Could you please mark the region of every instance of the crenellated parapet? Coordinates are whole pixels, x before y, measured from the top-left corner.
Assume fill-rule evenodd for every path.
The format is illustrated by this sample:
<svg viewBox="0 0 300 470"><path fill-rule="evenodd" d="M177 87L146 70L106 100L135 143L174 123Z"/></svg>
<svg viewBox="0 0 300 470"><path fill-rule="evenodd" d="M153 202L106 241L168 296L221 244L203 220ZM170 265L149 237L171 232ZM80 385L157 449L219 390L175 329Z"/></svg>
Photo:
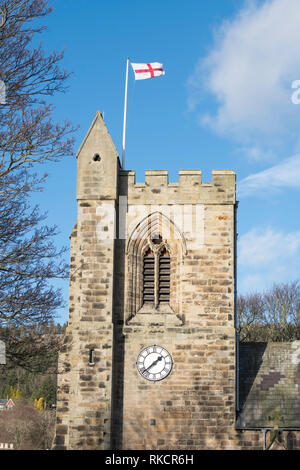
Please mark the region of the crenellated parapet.
<svg viewBox="0 0 300 470"><path fill-rule="evenodd" d="M120 184L119 195L126 195L128 199L128 203L141 204L197 204L201 203L210 204L235 204L235 198L236 174L231 170L212 170L212 181L209 183L202 183L202 170L179 170L179 182L168 182L168 170L145 170L145 183L137 183L135 180L135 171L128 171L120 170L119 173Z"/></svg>
<svg viewBox="0 0 300 470"><path fill-rule="evenodd" d="M77 222L71 235L69 323L59 359L55 449L90 450L122 449L126 450L228 448L236 447L235 420L235 283L235 173L230 170L213 170L210 183L203 182L201 169L180 169L177 182L169 182L168 170L146 170L144 183L136 182L135 172L121 170L118 154L101 115L98 111L77 153L77 191L78 211ZM147 365L148 377L142 375L137 368L137 360L143 349L153 347L164 347L173 360L171 373L164 377L164 368L148 381L154 362ZM154 365L164 360L159 351Z"/></svg>

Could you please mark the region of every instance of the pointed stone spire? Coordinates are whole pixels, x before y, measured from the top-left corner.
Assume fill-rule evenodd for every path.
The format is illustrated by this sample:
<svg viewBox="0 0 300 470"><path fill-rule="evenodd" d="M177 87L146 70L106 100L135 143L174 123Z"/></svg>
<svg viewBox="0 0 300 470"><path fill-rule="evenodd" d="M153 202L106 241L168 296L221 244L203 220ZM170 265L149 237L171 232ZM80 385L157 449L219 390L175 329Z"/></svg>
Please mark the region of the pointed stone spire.
<svg viewBox="0 0 300 470"><path fill-rule="evenodd" d="M88 199L116 199L117 195L117 176L119 164L119 156L109 133L103 119L101 112L97 111L96 115L77 153L77 200Z"/></svg>

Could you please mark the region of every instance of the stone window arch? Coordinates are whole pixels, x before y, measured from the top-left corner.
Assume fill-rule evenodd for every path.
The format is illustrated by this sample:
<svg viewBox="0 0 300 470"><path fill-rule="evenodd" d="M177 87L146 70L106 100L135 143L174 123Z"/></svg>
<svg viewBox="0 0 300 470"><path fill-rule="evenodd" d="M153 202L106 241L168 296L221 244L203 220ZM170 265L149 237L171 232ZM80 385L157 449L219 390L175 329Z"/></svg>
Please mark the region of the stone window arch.
<svg viewBox="0 0 300 470"><path fill-rule="evenodd" d="M147 216L135 226L128 240L126 251L126 321L140 312L145 313L155 313L159 312L181 314L181 287L182 267L186 250L186 243L183 236L171 219L160 212L156 212Z"/></svg>

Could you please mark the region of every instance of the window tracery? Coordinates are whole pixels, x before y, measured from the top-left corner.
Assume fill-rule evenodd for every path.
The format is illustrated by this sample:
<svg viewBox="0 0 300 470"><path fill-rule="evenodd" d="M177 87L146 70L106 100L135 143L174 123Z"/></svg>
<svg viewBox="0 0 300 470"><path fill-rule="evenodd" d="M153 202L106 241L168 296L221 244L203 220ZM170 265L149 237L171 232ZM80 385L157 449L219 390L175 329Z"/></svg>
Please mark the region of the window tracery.
<svg viewBox="0 0 300 470"><path fill-rule="evenodd" d="M135 227L128 239L126 251L126 310L125 321L128 321L138 314L154 314L158 313L173 314L179 317L182 313L181 291L182 287L181 281L184 257L187 253L185 238L171 219L160 212L154 212L142 219Z"/></svg>

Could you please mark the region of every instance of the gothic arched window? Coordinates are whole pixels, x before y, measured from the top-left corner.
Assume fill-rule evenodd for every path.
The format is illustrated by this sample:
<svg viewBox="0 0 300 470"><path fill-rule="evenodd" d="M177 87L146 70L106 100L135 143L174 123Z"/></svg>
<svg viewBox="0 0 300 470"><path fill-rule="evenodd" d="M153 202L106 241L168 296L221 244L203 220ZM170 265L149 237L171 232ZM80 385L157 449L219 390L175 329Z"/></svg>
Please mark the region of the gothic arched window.
<svg viewBox="0 0 300 470"><path fill-rule="evenodd" d="M149 248L146 251L143 258L143 304L147 303L151 303L157 306L161 303L170 303L170 255L167 249L161 242L161 237L154 240L160 240L160 244L152 240L153 249Z"/></svg>
<svg viewBox="0 0 300 470"><path fill-rule="evenodd" d="M127 243L126 274L126 322L140 312L145 314L158 312L182 314L181 292L181 284L184 255L187 253L185 240L183 235L169 217L159 212L153 212L140 221L131 233Z"/></svg>

